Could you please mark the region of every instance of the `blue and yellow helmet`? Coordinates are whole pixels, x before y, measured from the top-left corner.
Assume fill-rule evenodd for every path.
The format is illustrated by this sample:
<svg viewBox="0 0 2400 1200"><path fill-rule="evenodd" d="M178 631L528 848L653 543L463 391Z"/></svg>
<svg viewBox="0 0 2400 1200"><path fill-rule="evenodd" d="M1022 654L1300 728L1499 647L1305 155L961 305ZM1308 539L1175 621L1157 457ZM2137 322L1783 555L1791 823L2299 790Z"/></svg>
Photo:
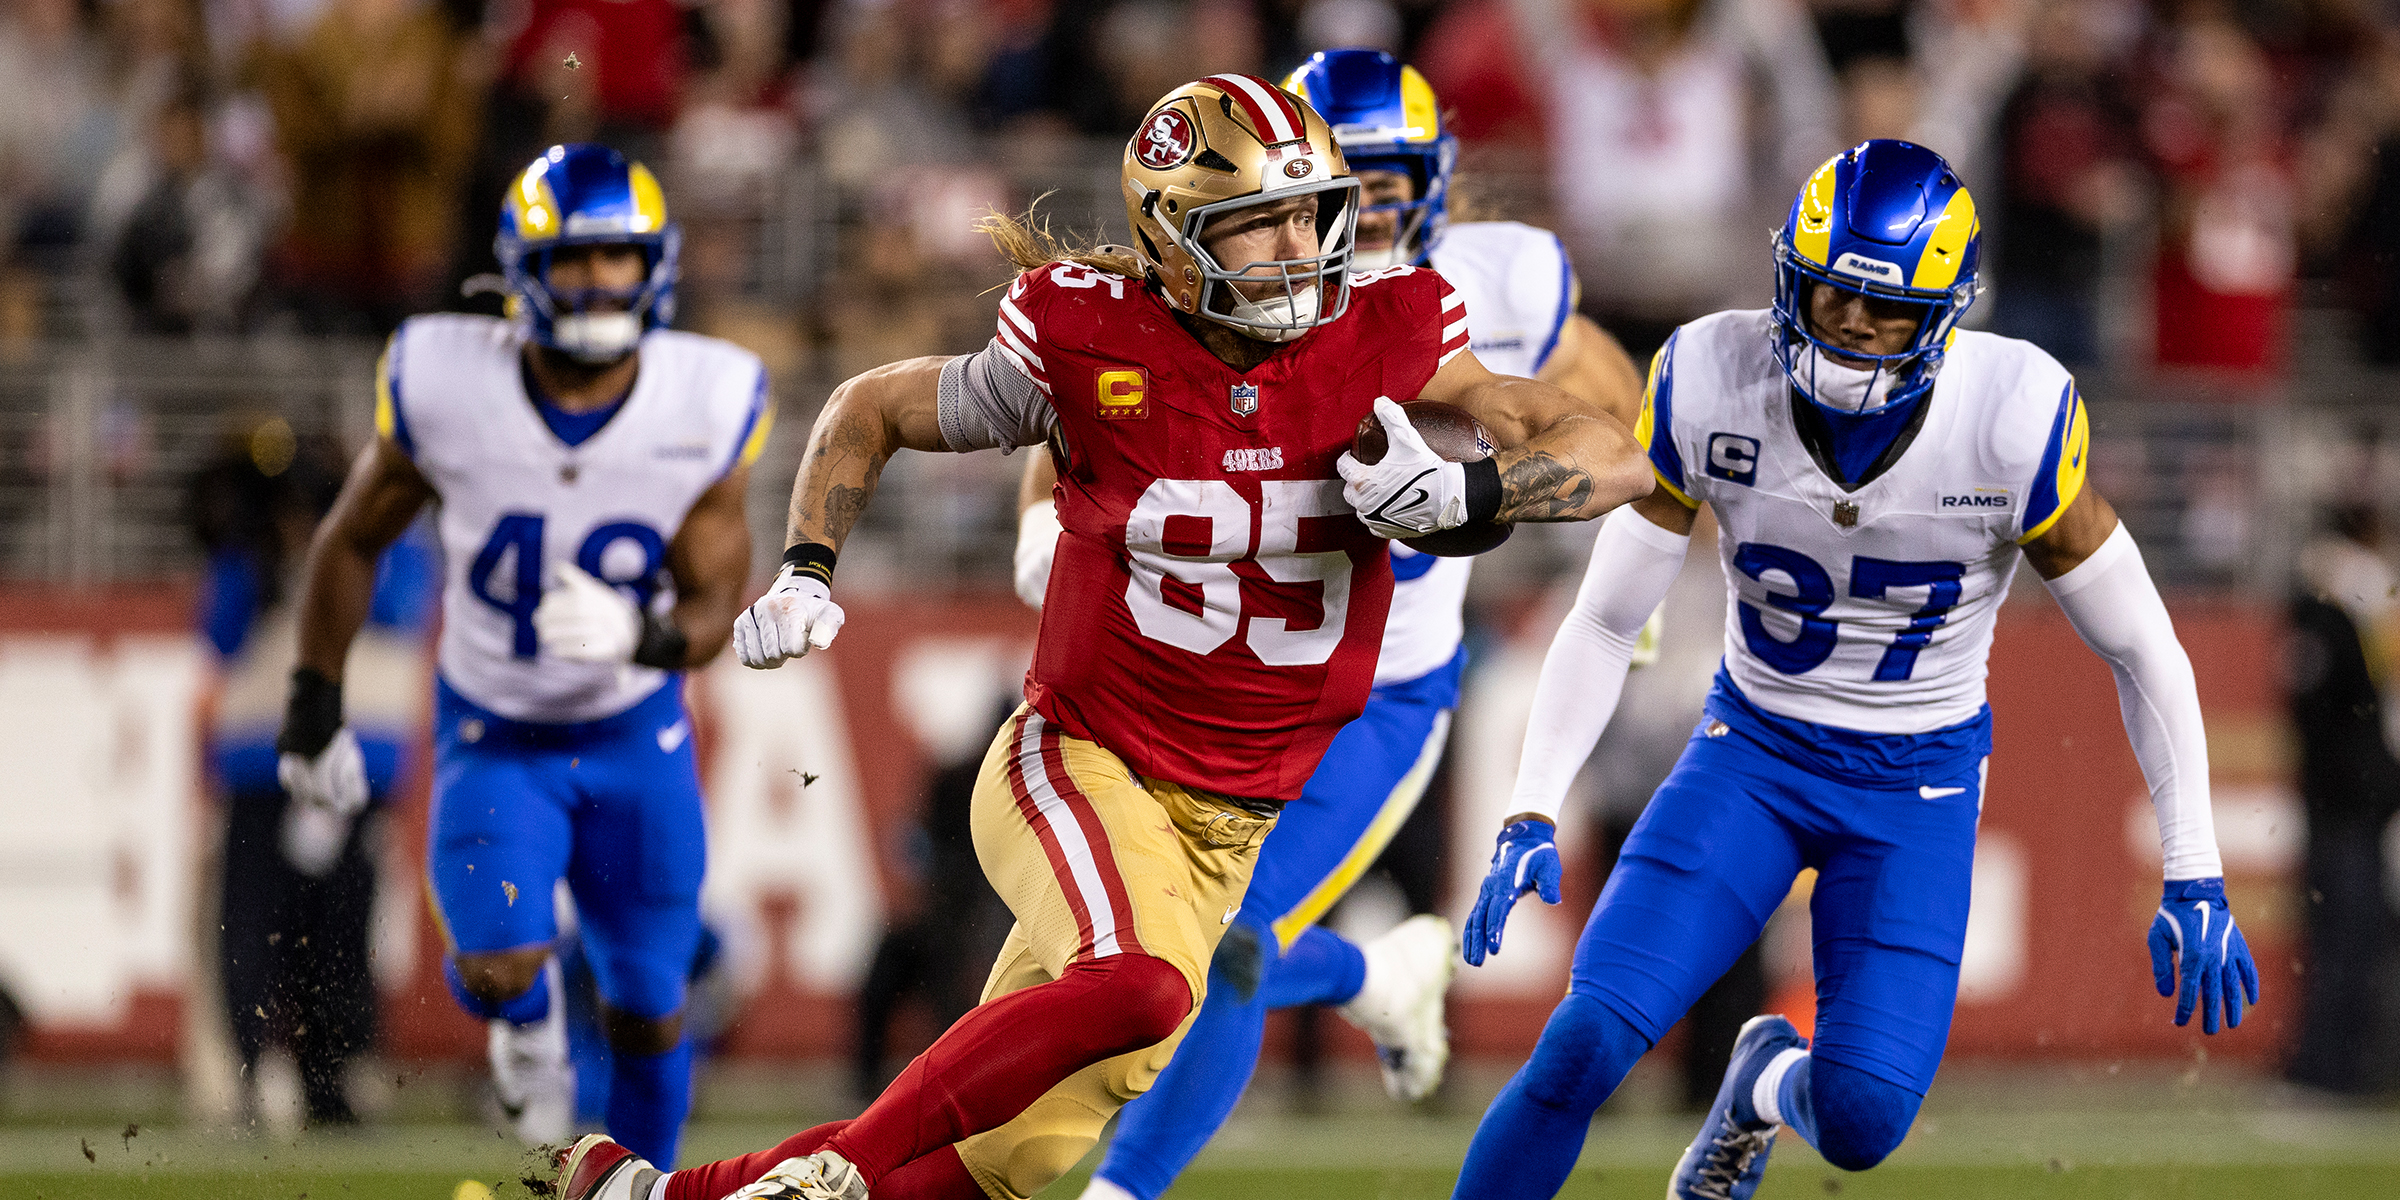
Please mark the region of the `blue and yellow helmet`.
<svg viewBox="0 0 2400 1200"><path fill-rule="evenodd" d="M1816 352L1869 361L1890 377L1881 393L1883 405L1907 401L1930 390L1957 323L1978 296L1980 229L1974 202L1963 181L1940 155L1920 145L1896 139L1870 139L1825 161L1802 187L1774 240L1777 275L1775 309L1778 357L1796 387L1812 400L1821 402L1813 385ZM1891 355L1865 355L1825 343L1812 332L1806 318L1810 282L1920 307L1923 313L1915 335L1905 350Z"/></svg>
<svg viewBox="0 0 2400 1200"><path fill-rule="evenodd" d="M494 251L508 287L512 315L528 323L532 340L589 362L610 362L633 350L644 331L668 326L673 319L680 230L668 217L662 189L648 168L603 145L554 145L515 178L503 199ZM633 291L610 297L626 305L623 311L591 312L588 308L602 296L594 293L558 294L548 286L549 255L560 247L595 244L640 246L649 268L643 283Z"/></svg>
<svg viewBox="0 0 2400 1200"><path fill-rule="evenodd" d="M1457 139L1442 128L1435 93L1421 74L1384 51L1365 49L1337 49L1318 52L1283 81L1283 88L1307 101L1327 121L1353 172L1363 169L1403 171L1413 177L1415 200L1407 203L1369 206L1360 213L1396 212L1399 223L1388 261L1373 262L1369 251L1353 254L1354 265L1361 270L1401 264L1422 265L1447 225L1447 191L1457 157Z"/></svg>

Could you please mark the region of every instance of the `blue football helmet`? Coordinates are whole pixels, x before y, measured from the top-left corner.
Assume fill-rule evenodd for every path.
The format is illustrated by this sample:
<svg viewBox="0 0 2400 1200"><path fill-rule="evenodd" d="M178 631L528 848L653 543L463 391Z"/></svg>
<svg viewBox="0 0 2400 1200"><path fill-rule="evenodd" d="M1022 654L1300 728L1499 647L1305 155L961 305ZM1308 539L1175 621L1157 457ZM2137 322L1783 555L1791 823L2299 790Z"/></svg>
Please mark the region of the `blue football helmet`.
<svg viewBox="0 0 2400 1200"><path fill-rule="evenodd" d="M1873 138L1839 154L1820 166L1801 189L1775 238L1777 355L1793 385L1812 401L1823 405L1828 379L1818 378L1824 354L1868 362L1880 380L1871 380L1857 405L1826 405L1854 412L1909 401L1931 389L1957 323L1979 293L1980 228L1973 199L1953 168L1933 150L1902 140ZM1827 343L1810 330L1807 314L1811 282L1919 307L1923 315L1908 347L1890 355L1868 355Z"/></svg>
<svg viewBox="0 0 2400 1200"><path fill-rule="evenodd" d="M1446 226L1447 191L1457 159L1457 139L1442 128L1436 96L1422 75L1383 50L1337 49L1318 52L1285 79L1283 88L1307 101L1329 124L1351 170L1394 170L1413 178L1415 201L1363 207L1361 216L1385 211L1398 215L1394 243L1390 251L1360 251L1353 254L1353 267L1363 270L1395 265L1423 265Z"/></svg>
<svg viewBox="0 0 2400 1200"><path fill-rule="evenodd" d="M510 315L528 324L532 340L588 363L611 363L632 351L646 331L671 324L681 231L668 217L662 189L648 168L603 145L574 144L553 146L514 179L503 202L494 249L508 289ZM649 267L644 282L629 293L555 293L547 283L551 253L560 247L595 244L640 246ZM623 311L592 311L603 298L623 303Z"/></svg>

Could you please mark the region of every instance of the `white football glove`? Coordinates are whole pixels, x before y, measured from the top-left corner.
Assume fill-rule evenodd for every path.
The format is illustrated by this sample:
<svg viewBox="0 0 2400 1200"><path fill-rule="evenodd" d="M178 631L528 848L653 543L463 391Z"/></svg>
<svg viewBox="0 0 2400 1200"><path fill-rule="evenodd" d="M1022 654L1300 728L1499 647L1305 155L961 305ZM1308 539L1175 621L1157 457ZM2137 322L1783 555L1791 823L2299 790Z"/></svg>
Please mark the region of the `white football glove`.
<svg viewBox="0 0 2400 1200"><path fill-rule="evenodd" d="M1058 539L1064 531L1056 516L1054 500L1041 500L1022 513L1014 554L1014 585L1016 593L1025 604L1039 611L1043 606Z"/></svg>
<svg viewBox="0 0 2400 1200"><path fill-rule="evenodd" d="M829 588L821 579L785 569L767 593L737 617L734 626L734 644L738 659L747 667L762 669L776 668L788 659L804 656L810 648L828 649L846 620L843 610L831 600Z"/></svg>
<svg viewBox="0 0 2400 1200"><path fill-rule="evenodd" d="M1347 450L1337 460L1337 469L1345 480L1343 495L1372 533L1385 538L1408 538L1458 526L1468 518L1464 466L1444 461L1427 446L1398 404L1387 397L1377 397L1373 409L1387 436L1387 451L1377 464L1363 464Z"/></svg>
<svg viewBox="0 0 2400 1200"><path fill-rule="evenodd" d="M289 798L280 831L279 844L285 858L296 869L313 878L323 878L337 862L355 819L367 807L369 796L363 754L355 735L344 725L314 759L288 752L279 755L278 778Z"/></svg>
<svg viewBox="0 0 2400 1200"><path fill-rule="evenodd" d="M601 663L630 663L640 640L644 621L638 607L627 595L570 562L556 563L548 586L532 616L542 655L566 660Z"/></svg>

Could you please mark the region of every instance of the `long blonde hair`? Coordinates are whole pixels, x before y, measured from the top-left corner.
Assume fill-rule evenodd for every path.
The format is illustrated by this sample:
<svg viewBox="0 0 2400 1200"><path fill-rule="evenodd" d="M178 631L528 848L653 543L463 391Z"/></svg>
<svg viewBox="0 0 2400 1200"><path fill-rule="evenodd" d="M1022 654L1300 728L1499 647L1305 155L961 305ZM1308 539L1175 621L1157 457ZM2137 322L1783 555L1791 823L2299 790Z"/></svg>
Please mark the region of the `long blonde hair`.
<svg viewBox="0 0 2400 1200"><path fill-rule="evenodd" d="M1033 201L1020 217L992 210L977 220L973 228L989 237L997 250L1021 270L1030 270L1054 263L1072 262L1136 279L1144 278L1144 264L1130 248L1054 234L1046 217L1037 216L1035 209L1047 193Z"/></svg>

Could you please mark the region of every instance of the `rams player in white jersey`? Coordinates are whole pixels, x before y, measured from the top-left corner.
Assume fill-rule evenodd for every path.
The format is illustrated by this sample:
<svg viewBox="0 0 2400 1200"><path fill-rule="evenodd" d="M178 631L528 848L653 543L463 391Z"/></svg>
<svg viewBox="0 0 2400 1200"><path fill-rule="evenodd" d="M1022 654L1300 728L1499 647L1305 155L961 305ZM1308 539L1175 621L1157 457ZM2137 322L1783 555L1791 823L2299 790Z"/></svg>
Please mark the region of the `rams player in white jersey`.
<svg viewBox="0 0 2400 1200"><path fill-rule="evenodd" d="M1578 945L1569 987L1532 1056L1484 1116L1455 1191L1458 1197L1552 1197L1573 1167L1591 1115L1637 1059L1756 936L1803 867L1812 867L1817 1014L1813 1044L1777 1015L1746 1025L1708 1120L1673 1173L1671 1198L1728 1200L1754 1194L1778 1125L1789 1125L1840 1168L1867 1169L1900 1144L1941 1059L1955 997L1991 729L1984 682L1994 618L2021 557L2030 561L2083 639L2114 669L2127 732L2150 788L2164 847L2164 897L2148 936L2155 981L2182 1025L2198 1010L2206 1033L2235 1025L2258 998L2258 976L2226 902L2210 807L2207 756L2193 673L2133 540L2085 478L2089 424L2072 378L2033 344L1955 328L1975 294L1979 233L1972 197L1945 161L1916 144L1876 139L1835 156L1806 182L1775 242L1779 283L1774 309L1717 313L1682 327L1656 356L1637 429L1662 486L1605 523L1580 594L1540 677L1510 817L1465 937L1470 962L1498 950L1508 908L1528 889L1555 903L1558 866L1551 835L1560 797L1614 710L1637 629L1678 573L1699 504L1714 508L1728 589L1724 660L1702 722L1632 834Z"/></svg>
<svg viewBox="0 0 2400 1200"><path fill-rule="evenodd" d="M1395 587L1368 708L1339 734L1300 798L1284 808L1213 963L1213 985L1178 1054L1150 1091L1127 1106L1085 1200L1156 1200L1223 1123L1252 1077L1269 1009L1308 1004L1335 1005L1377 1041L1387 1087L1397 1099L1420 1100L1437 1085L1449 1054L1442 999L1454 962L1449 924L1437 915L1418 915L1362 948L1316 923L1380 855L1419 801L1442 753L1464 663L1462 614L1470 560L1426 555L1392 544ZM1614 339L1576 311L1577 280L1557 237L1513 222L1447 223L1446 203L1456 155L1454 138L1442 130L1434 94L1420 74L1384 52L1362 49L1319 52L1282 84L1325 116L1364 192L1353 263L1361 270L1431 263L1463 295L1473 352L1496 372L1541 378L1603 404L1630 426L1638 408L1641 376ZM1041 607L1059 528L1050 506L1055 475L1047 454L1037 450L1024 478L1016 575L1020 597Z"/></svg>
<svg viewBox="0 0 2400 1200"><path fill-rule="evenodd" d="M342 724L341 682L345 657L365 615L376 555L433 501L447 566L436 700L436 765L427 870L450 953L444 970L460 1005L489 1022L495 1086L519 1134L531 1142L563 1141L573 1112L562 997L553 955L555 883L568 882L600 994L611 1053L607 1130L653 1162L671 1162L690 1097L691 1049L680 1028L685 977L701 936L698 897L704 863L701 796L679 673L704 664L727 644L750 571L744 487L771 420L766 375L757 357L716 339L670 331L678 236L652 173L604 146L553 146L511 183L495 248L508 284L512 320L449 313L411 318L393 336L377 372L376 442L362 453L312 549L302 603L301 656L280 741L284 784L298 802L344 811L364 801L356 740Z"/></svg>

